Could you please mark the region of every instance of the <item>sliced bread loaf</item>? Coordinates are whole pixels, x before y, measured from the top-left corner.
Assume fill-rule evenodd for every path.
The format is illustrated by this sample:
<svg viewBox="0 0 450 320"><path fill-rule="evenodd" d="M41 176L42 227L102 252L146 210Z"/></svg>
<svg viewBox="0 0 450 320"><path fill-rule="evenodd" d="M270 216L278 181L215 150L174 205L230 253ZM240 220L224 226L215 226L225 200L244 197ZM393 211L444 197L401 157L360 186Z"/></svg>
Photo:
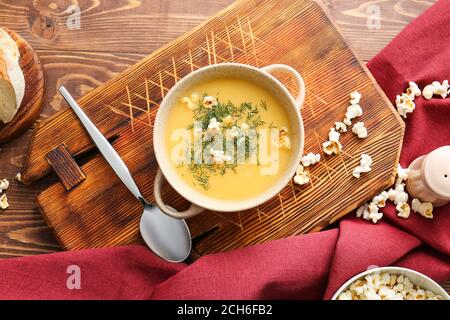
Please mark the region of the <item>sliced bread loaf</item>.
<svg viewBox="0 0 450 320"><path fill-rule="evenodd" d="M6 63L2 55L0 53L0 120L6 123L12 120L15 115L17 111L16 104L16 97L14 89L9 77L6 67Z"/></svg>
<svg viewBox="0 0 450 320"><path fill-rule="evenodd" d="M20 53L18 47L16 43L10 36L6 31L0 28L0 52L6 64L6 69L10 80L14 89L16 100L16 109L19 108L23 99L25 91L25 81L23 73L20 66Z"/></svg>

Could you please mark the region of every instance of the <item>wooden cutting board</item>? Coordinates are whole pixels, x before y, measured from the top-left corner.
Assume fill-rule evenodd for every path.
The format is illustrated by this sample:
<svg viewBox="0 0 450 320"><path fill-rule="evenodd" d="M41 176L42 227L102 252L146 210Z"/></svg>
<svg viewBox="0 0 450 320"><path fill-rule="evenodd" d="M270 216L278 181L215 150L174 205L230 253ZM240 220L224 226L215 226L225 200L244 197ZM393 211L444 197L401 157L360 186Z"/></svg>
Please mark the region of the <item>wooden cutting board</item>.
<svg viewBox="0 0 450 320"><path fill-rule="evenodd" d="M341 137L345 152L337 156L328 156L310 170L311 184L307 186L288 185L274 198L257 208L237 213L206 212L188 221L193 238L193 258L210 253L230 250L288 236L320 230L352 210L366 200L393 183L405 125L367 70L356 57L322 7L313 0L247 0L238 1L199 27L150 55L114 79L94 90L79 100L80 105L104 134L113 141L114 146L129 167L143 193L152 202L153 181L157 167L153 152L152 139L153 122L160 103L167 91L180 79L200 67L224 61L246 63L260 67L274 63L288 64L301 72L306 82L307 96L302 110L306 132L305 152L322 153L321 146L334 122L342 120L349 102L349 93L358 89L363 95L361 105L364 110L362 119L369 131L369 138L361 140L349 131ZM59 175L62 181L49 186L37 199L43 215L65 249L78 249L129 244L141 241L138 226L141 210L140 205L119 181L103 158L97 152L70 109L58 113L41 125L34 134L22 174L23 182L30 183L42 178L53 170ZM351 173L363 152L371 155L374 161L373 170L356 180ZM163 191L166 202L178 209L185 209L188 204L167 185ZM280 76L281 80L291 89L295 86L290 80Z"/></svg>
<svg viewBox="0 0 450 320"><path fill-rule="evenodd" d="M45 77L43 69L38 56L28 42L12 30L4 29L17 43L21 57L20 60L20 65L24 75L26 87L24 97L18 111L13 119L7 123L0 122L0 144L16 137L31 126L38 117L40 113L45 92Z"/></svg>

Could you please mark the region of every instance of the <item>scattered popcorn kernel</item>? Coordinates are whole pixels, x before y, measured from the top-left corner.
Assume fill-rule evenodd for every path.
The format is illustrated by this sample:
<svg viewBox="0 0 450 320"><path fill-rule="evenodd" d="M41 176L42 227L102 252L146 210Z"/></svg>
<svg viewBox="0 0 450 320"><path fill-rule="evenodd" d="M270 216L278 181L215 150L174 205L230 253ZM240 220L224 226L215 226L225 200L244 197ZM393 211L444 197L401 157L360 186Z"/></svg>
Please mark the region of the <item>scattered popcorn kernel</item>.
<svg viewBox="0 0 450 320"><path fill-rule="evenodd" d="M227 116L222 119L222 123L224 127L228 127L232 126L235 122L235 119L230 115Z"/></svg>
<svg viewBox="0 0 450 320"><path fill-rule="evenodd" d="M358 138L367 138L368 134L368 132L363 122L358 122L353 126L352 131L352 132L358 136Z"/></svg>
<svg viewBox="0 0 450 320"><path fill-rule="evenodd" d="M408 203L398 203L396 207L397 213L398 216L404 219L405 219L409 218L410 212L410 207Z"/></svg>
<svg viewBox="0 0 450 320"><path fill-rule="evenodd" d="M386 203L386 201L388 198L388 193L385 191L382 192L382 193L378 195L373 198L372 203L374 203L380 208L381 208L385 207Z"/></svg>
<svg viewBox="0 0 450 320"><path fill-rule="evenodd" d="M415 82L410 81L409 83L409 87L406 92L417 97L421 95L421 91L418 86Z"/></svg>
<svg viewBox="0 0 450 320"><path fill-rule="evenodd" d="M191 110L195 109L196 107L196 106L189 97L184 97L181 99L181 103L182 103L188 108Z"/></svg>
<svg viewBox="0 0 450 320"><path fill-rule="evenodd" d="M290 139L288 135L288 129L284 127L282 127L279 132L279 144L280 148L285 149L290 149L291 147L291 143Z"/></svg>
<svg viewBox="0 0 450 320"><path fill-rule="evenodd" d="M409 169L403 169L399 163L397 166L397 176L398 180L397 181L397 185L400 181L400 183L408 179L409 171Z"/></svg>
<svg viewBox="0 0 450 320"><path fill-rule="evenodd" d="M296 174L294 178L294 182L299 185L303 185L308 184L310 180L309 179L308 174L305 170L304 172L304 167L301 165L299 165L297 169Z"/></svg>
<svg viewBox="0 0 450 320"><path fill-rule="evenodd" d="M233 139L237 137L238 137L239 133L238 127L234 126L232 127L231 128L226 130L226 137L229 138Z"/></svg>
<svg viewBox="0 0 450 320"><path fill-rule="evenodd" d="M407 93L403 93L401 96L397 94L396 101L396 106L399 113L402 117L407 118L407 114L413 112L415 108L414 97L414 95L408 95Z"/></svg>
<svg viewBox="0 0 450 320"><path fill-rule="evenodd" d="M368 208L369 212L369 216L368 218L374 223L376 223L383 218L383 213L379 212L379 208L376 204L372 203L370 203Z"/></svg>
<svg viewBox="0 0 450 320"><path fill-rule="evenodd" d="M425 99L430 100L433 96L435 89L433 85L428 85L423 89L422 93Z"/></svg>
<svg viewBox="0 0 450 320"><path fill-rule="evenodd" d="M214 118L212 118L211 117L210 122L208 125L208 133L212 136L219 134L220 132L221 123L216 120L218 119Z"/></svg>
<svg viewBox="0 0 450 320"><path fill-rule="evenodd" d="M422 203L419 199L413 199L412 202L412 209L413 211L418 213L424 217L430 219L434 218L433 217L433 207L432 203L426 202Z"/></svg>
<svg viewBox="0 0 450 320"><path fill-rule="evenodd" d="M211 155L213 159L213 163L216 164L222 164L226 162L229 162L233 159L229 156L224 154L224 151L211 149L210 152Z"/></svg>
<svg viewBox="0 0 450 320"><path fill-rule="evenodd" d="M365 173L371 171L372 159L369 155L365 154L361 154L360 165L356 167L353 171L353 176L357 178L359 178L361 173Z"/></svg>
<svg viewBox="0 0 450 320"><path fill-rule="evenodd" d="M204 107L208 108L212 108L212 107L217 105L217 99L215 97L211 96L205 96L202 102Z"/></svg>
<svg viewBox="0 0 450 320"><path fill-rule="evenodd" d="M302 165L305 167L311 166L319 162L321 158L320 154L308 153L308 154L302 157L301 160Z"/></svg>
<svg viewBox="0 0 450 320"><path fill-rule="evenodd" d="M200 95L197 93L195 92L191 94L190 98L192 102L196 105L199 103L200 99Z"/></svg>
<svg viewBox="0 0 450 320"><path fill-rule="evenodd" d="M7 209L9 206L8 200L6 194L3 194L0 198L0 208L3 210Z"/></svg>
<svg viewBox="0 0 450 320"><path fill-rule="evenodd" d="M359 207L356 212L356 216L359 218L361 217L366 220L367 220L366 217L368 218L369 211L368 210L368 205L369 204L365 203Z"/></svg>
<svg viewBox="0 0 450 320"><path fill-rule="evenodd" d="M352 295L350 291L348 290L342 293L338 296L337 300L352 300Z"/></svg>
<svg viewBox="0 0 450 320"><path fill-rule="evenodd" d="M9 182L5 177L4 179L0 180L0 193L9 188L10 183Z"/></svg>
<svg viewBox="0 0 450 320"><path fill-rule="evenodd" d="M400 192L400 190L393 201L395 205L397 205L401 203L405 203L407 202L409 197L407 193L403 191L404 192Z"/></svg>
<svg viewBox="0 0 450 320"><path fill-rule="evenodd" d="M347 109L347 111L345 115L345 119L348 119L351 123L351 120L362 115L363 112L361 107L357 104L353 105L350 105ZM346 122L344 119L344 123L346 123Z"/></svg>
<svg viewBox="0 0 450 320"><path fill-rule="evenodd" d="M343 122L335 122L335 130L342 133L345 132L347 132L347 125Z"/></svg>
<svg viewBox="0 0 450 320"><path fill-rule="evenodd" d="M243 132L246 133L249 131L250 127L247 123L243 122L245 123L242 123L240 127Z"/></svg>
<svg viewBox="0 0 450 320"><path fill-rule="evenodd" d="M399 192L404 192L405 188L405 184L403 183L397 183L396 182L395 187L394 189Z"/></svg>
<svg viewBox="0 0 450 320"><path fill-rule="evenodd" d="M350 94L350 99L351 97L350 103L353 105L359 104L360 101L362 96L358 91L355 91Z"/></svg>
<svg viewBox="0 0 450 320"><path fill-rule="evenodd" d="M328 155L336 154L340 154L342 150L342 146L340 142L339 143L340 134L333 128L331 128L329 135L329 141L324 142L323 145L323 151Z"/></svg>
<svg viewBox="0 0 450 320"><path fill-rule="evenodd" d="M344 124L348 126L350 126L352 124L351 119L350 119L346 117L345 118L343 121Z"/></svg>
<svg viewBox="0 0 450 320"><path fill-rule="evenodd" d="M21 172L17 173L15 178L16 178L17 181L22 182L21 173L19 173Z"/></svg>

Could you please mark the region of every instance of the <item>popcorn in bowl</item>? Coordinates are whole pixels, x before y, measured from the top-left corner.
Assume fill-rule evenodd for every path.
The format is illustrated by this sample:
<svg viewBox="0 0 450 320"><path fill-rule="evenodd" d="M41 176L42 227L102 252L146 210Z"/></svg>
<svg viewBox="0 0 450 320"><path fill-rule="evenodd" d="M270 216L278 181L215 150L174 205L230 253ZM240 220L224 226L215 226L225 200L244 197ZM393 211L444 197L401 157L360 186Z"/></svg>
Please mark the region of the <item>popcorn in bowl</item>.
<svg viewBox="0 0 450 320"><path fill-rule="evenodd" d="M424 275L413 270L399 267L382 267L366 271L357 275L349 280L340 288L337 291L331 299L334 300L449 300L450 298L443 288L431 279Z"/></svg>

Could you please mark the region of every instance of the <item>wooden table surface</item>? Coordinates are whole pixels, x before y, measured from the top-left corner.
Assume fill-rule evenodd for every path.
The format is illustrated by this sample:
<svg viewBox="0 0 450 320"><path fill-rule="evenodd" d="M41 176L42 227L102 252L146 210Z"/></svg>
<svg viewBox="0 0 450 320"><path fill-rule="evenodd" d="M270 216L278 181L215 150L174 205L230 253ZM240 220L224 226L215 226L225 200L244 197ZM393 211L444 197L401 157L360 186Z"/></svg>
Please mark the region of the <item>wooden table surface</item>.
<svg viewBox="0 0 450 320"><path fill-rule="evenodd" d="M78 98L114 76L153 51L184 33L233 2L233 0L107 0L2 0L0 4L0 26L12 29L27 39L37 52L45 69L47 80L47 91L43 110L38 123L66 106L56 91L59 86L64 85ZM60 251L57 242L38 211L35 198L54 177L30 186L25 186L13 181L22 164L33 129L29 129L24 135L0 147L0 178L6 177L12 182L7 194L11 205L8 210L0 212L0 258L6 258ZM435 2L434 0L379 0L375 1L353 0L323 0L332 16L361 59L368 61L410 22ZM80 29L73 28L75 19L68 24L69 6L78 4L80 11ZM380 12L379 28L368 28L368 14ZM450 281L445 288L450 292Z"/></svg>

